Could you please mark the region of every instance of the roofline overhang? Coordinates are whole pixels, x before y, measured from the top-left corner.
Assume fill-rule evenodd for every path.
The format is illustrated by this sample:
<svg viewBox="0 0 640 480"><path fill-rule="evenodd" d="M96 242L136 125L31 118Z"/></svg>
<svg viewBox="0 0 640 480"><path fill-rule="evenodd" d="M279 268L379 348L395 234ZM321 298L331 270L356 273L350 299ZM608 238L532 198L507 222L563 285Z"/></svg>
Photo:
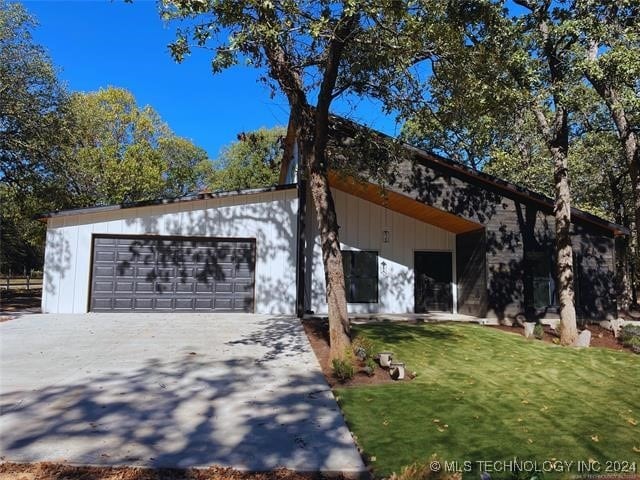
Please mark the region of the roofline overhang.
<svg viewBox="0 0 640 480"><path fill-rule="evenodd" d="M510 196L519 198L526 201L533 202L553 210L554 208L554 200L547 196L509 182L487 173L479 171L455 161L450 160L436 154L424 151L405 143L405 148L423 159L436 164L446 169L451 170L491 186L509 194ZM629 228L609 221L575 207L571 207L572 224L574 219L578 219L596 226L610 231L616 236L627 236L631 234Z"/></svg>
<svg viewBox="0 0 640 480"><path fill-rule="evenodd" d="M485 184L490 185L509 196L519 198L525 201L536 203L553 211L555 202L549 197L531 190L470 167L432 152L426 151L405 142L401 142L403 147L420 159L440 166L446 169ZM609 221L575 207L571 207L572 223L577 219L611 232L615 236L630 236L629 228ZM358 124L346 118L332 114L332 118L348 124L353 129L366 129L374 134L392 141L398 141L392 136L366 126Z"/></svg>
<svg viewBox="0 0 640 480"><path fill-rule="evenodd" d="M165 198L111 205L61 210L52 212L45 213L35 216L34 219L44 222L51 218L110 212L134 208L168 205L206 200L211 199L234 197L288 190L297 188L297 184L285 184L268 187L252 189L235 190L219 192L201 192L196 194L173 198Z"/></svg>

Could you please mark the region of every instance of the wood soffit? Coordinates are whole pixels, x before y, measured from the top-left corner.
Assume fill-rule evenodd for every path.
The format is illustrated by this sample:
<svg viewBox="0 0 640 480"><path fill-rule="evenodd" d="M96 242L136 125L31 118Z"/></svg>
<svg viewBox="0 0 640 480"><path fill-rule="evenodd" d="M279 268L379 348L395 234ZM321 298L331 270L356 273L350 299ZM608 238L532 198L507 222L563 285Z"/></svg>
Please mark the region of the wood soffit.
<svg viewBox="0 0 640 480"><path fill-rule="evenodd" d="M381 186L366 182L361 182L351 177L345 177L334 171L329 171L329 185L339 190L370 202L424 222L452 233L459 234L478 230L484 228L481 224L467 220L458 216L423 203L402 194L388 190L383 192Z"/></svg>

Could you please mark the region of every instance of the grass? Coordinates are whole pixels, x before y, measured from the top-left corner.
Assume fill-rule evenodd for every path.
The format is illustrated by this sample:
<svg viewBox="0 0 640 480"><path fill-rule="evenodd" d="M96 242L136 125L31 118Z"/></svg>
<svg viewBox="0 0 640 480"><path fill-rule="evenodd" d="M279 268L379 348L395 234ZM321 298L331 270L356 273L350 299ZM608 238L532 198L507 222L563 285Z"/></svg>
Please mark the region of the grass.
<svg viewBox="0 0 640 480"><path fill-rule="evenodd" d="M498 461L511 459L585 461L626 460L640 466L640 356L626 352L594 348L581 350L556 346L480 326L464 324L375 324L355 327L356 333L363 334L375 342L377 348L395 352L418 376L412 382L336 389L347 422L378 476L386 476L416 461L427 462L433 454L446 461L471 462L477 479L477 461ZM578 474L574 465L571 475Z"/></svg>

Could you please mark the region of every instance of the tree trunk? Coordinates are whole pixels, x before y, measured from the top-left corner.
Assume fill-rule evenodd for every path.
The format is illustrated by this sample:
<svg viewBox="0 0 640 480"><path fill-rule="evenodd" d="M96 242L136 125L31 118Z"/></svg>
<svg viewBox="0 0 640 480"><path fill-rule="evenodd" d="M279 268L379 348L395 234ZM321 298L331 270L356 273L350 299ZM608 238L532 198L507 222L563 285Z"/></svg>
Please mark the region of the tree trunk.
<svg viewBox="0 0 640 480"><path fill-rule="evenodd" d="M344 14L326 49L324 57L324 69L320 68L322 79L319 86L318 100L315 109L309 108L300 68L290 63L290 58L280 42L275 40L269 41L265 46L265 53L269 61L270 75L277 80L288 99L291 108L290 120L296 127L297 137L300 144L300 156L303 160L308 174L310 192L316 209L322 249L329 320L331 359L342 358L350 347L350 328L346 301L344 277L336 211L327 175L328 167L326 153L329 125L329 108L334 97L334 92L344 48L359 24L358 9L345 9ZM274 9L261 9L261 15L269 21L278 22L274 15Z"/></svg>
<svg viewBox="0 0 640 480"><path fill-rule="evenodd" d="M347 308L343 268L339 237L339 228L336 215L334 201L329 186L327 176L321 172L311 169L309 173L309 181L311 194L317 211L317 220L319 228L326 285L329 323L330 348L330 358L343 358L350 345L350 328Z"/></svg>
<svg viewBox="0 0 640 480"><path fill-rule="evenodd" d="M618 132L618 136L624 151L626 161L629 171L632 189L635 227L635 240L634 245L635 259L636 263L640 257L640 144L635 130L621 101L617 90L612 83L598 79L587 72L586 77L599 95L605 102ZM591 53L591 59L595 60L598 46L594 44ZM633 301L637 300L635 288L632 292Z"/></svg>
<svg viewBox="0 0 640 480"><path fill-rule="evenodd" d="M619 311L625 312L629 312L633 299L633 290L630 273L630 264L629 264L631 245L630 239L626 236L615 238L615 245L617 254L616 259L616 279L617 307ZM613 204L615 222L628 228L630 223L628 215L625 206L625 200L624 193L620 185L621 179L609 171L608 175L610 192Z"/></svg>
<svg viewBox="0 0 640 480"><path fill-rule="evenodd" d="M618 296L617 300L618 306L618 310L624 312L629 312L632 301L632 287L629 272L629 252L630 246L627 238L623 238L620 243L619 254L617 269Z"/></svg>
<svg viewBox="0 0 640 480"><path fill-rule="evenodd" d="M637 143L633 134L633 142L626 142L625 154L628 162L632 189L633 209L633 216L635 223L635 238L629 239L629 250L635 254L635 258L631 260L632 265L636 265L640 257L640 167L640 155ZM633 288L632 295L632 303L637 302L636 292Z"/></svg>
<svg viewBox="0 0 640 480"><path fill-rule="evenodd" d="M570 233L571 219L570 193L566 152L556 146L551 149L554 163L555 197L555 213L556 253L556 264L558 287L558 297L560 308L560 323L561 345L572 345L578 336L574 296L573 252Z"/></svg>
<svg viewBox="0 0 640 480"><path fill-rule="evenodd" d="M309 187L312 199L316 210L318 227L320 238L325 276L326 294L328 309L330 349L330 359L343 358L350 347L350 326L347 308L343 267L339 236L339 228L335 206L327 175L327 163L325 159L326 145L326 138L316 138L326 135L326 126L316 127L317 120L311 111L306 111L301 114L304 123L301 129L301 153L308 173Z"/></svg>

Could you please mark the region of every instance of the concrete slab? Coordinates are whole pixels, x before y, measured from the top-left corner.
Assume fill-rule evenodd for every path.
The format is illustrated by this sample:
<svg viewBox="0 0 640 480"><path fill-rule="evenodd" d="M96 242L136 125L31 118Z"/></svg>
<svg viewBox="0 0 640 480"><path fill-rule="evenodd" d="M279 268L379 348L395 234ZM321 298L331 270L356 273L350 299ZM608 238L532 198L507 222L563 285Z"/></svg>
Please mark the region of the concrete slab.
<svg viewBox="0 0 640 480"><path fill-rule="evenodd" d="M364 471L364 466L329 387L325 381L299 321L293 318L235 314L137 314L31 315L0 323L0 459L6 461L65 461L78 464L192 467L219 465L255 471L284 467L297 470L356 473Z"/></svg>

